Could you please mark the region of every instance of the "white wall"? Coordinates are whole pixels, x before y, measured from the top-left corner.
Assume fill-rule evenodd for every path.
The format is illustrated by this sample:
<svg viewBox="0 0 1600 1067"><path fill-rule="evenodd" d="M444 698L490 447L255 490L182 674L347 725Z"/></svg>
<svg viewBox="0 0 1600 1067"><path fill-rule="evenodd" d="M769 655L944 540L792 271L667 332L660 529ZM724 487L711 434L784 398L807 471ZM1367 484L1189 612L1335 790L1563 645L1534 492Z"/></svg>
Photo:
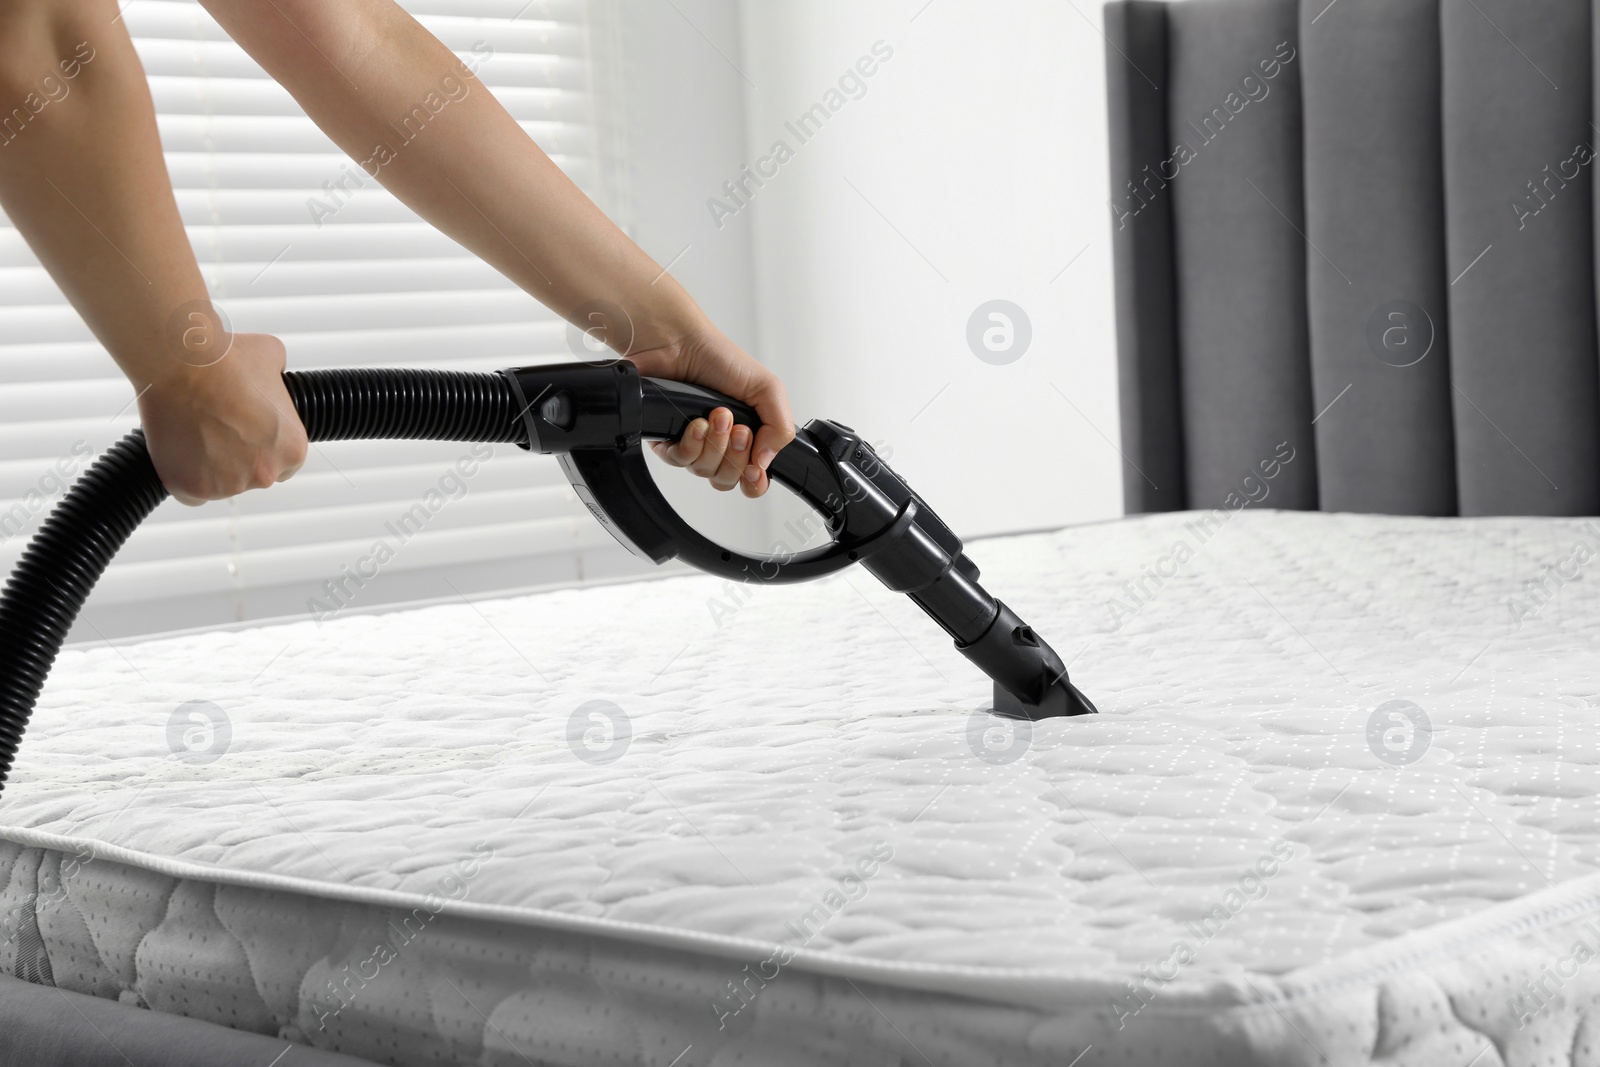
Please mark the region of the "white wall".
<svg viewBox="0 0 1600 1067"><path fill-rule="evenodd" d="M701 199L744 160L745 86L738 71L718 53L737 55L741 44L737 0L609 0L613 8L598 25L612 29L612 39L594 42L601 112L615 118L624 167L605 204L612 216L657 262L668 266L725 333L748 350L756 351L758 339L752 247L747 232L721 233L709 225ZM717 494L687 475L657 463L654 471L664 493L687 519L736 548L757 549L767 545L768 509L752 506L737 493Z"/></svg>
<svg viewBox="0 0 1600 1067"><path fill-rule="evenodd" d="M759 355L786 377L801 418L826 414L893 446L893 463L963 536L1060 525L1122 514L1111 279L1103 51L1094 0L741 0L742 48L718 63L738 62L745 76L747 158L753 162L781 138L795 153L717 234L734 239L748 231L754 246ZM1013 301L1032 319L1032 345L1018 361L1002 367L981 362L966 343L967 319L978 305L995 297ZM877 40L893 50L858 99L849 100L804 144L785 126L817 102Z"/></svg>

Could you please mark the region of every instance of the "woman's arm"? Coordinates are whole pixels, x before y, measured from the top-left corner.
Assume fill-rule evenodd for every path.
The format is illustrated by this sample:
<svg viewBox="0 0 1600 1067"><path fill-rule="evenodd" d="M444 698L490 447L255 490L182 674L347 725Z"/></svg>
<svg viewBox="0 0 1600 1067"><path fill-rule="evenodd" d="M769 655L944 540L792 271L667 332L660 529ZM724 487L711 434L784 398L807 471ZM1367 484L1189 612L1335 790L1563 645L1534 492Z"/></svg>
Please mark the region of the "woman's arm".
<svg viewBox="0 0 1600 1067"><path fill-rule="evenodd" d="M187 504L223 497L289 477L305 460L306 438L282 381L283 347L266 335L224 336L218 330L200 271L180 219L160 146L148 82L113 0L8 0L0 5L0 204L85 321L137 389L151 457L168 490Z"/></svg>
<svg viewBox="0 0 1600 1067"><path fill-rule="evenodd" d="M693 426L682 442L659 450L673 462L690 467L724 490L738 483L750 496L766 491L766 463L793 435L793 421L781 381L720 334L681 286L625 235L573 184L449 49L391 0L201 0L228 33L280 83L335 142L407 205L568 320L601 335L650 374L694 381L753 404L765 423L753 443L742 427L730 435L731 415ZM629 321L611 322L602 304L621 308Z"/></svg>

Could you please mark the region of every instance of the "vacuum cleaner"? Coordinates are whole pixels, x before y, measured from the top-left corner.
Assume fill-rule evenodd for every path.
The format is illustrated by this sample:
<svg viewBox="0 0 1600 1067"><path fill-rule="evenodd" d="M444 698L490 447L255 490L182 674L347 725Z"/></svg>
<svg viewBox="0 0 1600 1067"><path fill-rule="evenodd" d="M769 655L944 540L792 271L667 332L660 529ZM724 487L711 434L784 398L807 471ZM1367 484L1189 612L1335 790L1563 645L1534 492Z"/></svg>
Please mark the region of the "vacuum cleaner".
<svg viewBox="0 0 1600 1067"><path fill-rule="evenodd" d="M658 565L676 557L705 572L740 582L781 584L815 579L859 563L892 591L905 593L953 638L958 651L994 681L994 713L1031 720L1094 713L1094 706L1071 684L1060 656L1007 606L985 591L960 539L854 430L833 420L813 419L769 464L768 476L795 493L821 516L833 540L812 550L751 556L716 544L689 525L664 499L645 464L643 441L678 439L690 422L722 406L753 431L761 424L755 410L728 397L685 383L641 376L632 362L618 360L533 366L488 373L403 369L328 370L284 373L284 381L312 442L355 439L412 439L514 443L529 451L556 455L581 502L625 548ZM47 517L0 593L0 785L4 782L47 673L94 584L131 533L167 496L148 454L142 430L135 429L94 462Z"/></svg>

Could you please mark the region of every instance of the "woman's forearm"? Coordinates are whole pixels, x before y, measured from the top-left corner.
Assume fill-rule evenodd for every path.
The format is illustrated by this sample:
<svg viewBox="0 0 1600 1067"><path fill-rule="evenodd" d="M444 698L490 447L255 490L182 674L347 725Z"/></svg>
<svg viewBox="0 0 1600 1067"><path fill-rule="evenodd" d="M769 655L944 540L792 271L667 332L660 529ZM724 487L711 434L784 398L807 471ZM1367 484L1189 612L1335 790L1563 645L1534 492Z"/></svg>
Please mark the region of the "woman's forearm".
<svg viewBox="0 0 1600 1067"><path fill-rule="evenodd" d="M205 285L180 219L161 150L148 83L113 0L17 0L0 6L0 203L70 301L138 389L169 375L187 373L180 355L171 350L175 325L189 310L209 309ZM205 362L203 353L186 362Z"/></svg>
<svg viewBox="0 0 1600 1067"><path fill-rule="evenodd" d="M114 0L5 0L0 9L0 201L44 265L134 385L151 460L168 491L187 504L226 497L287 478L303 463L308 442L282 380L286 355L279 341L264 335L229 336L220 328L180 217L161 149L148 82Z"/></svg>
<svg viewBox="0 0 1600 1067"><path fill-rule="evenodd" d="M637 351L672 343L704 326L700 312L684 290L625 235L560 170L451 51L390 0L272 0L202 0L214 17L296 100L340 147L407 205L567 319L606 329L607 340L626 339L629 324L596 323L587 317L592 306L603 301L626 310Z"/></svg>

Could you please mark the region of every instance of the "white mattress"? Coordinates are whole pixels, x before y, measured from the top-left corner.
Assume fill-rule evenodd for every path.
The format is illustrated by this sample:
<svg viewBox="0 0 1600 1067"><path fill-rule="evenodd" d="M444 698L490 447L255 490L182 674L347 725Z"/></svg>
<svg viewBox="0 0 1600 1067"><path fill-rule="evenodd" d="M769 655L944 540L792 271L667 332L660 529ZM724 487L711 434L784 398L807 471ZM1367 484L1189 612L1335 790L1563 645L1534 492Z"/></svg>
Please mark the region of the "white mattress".
<svg viewBox="0 0 1600 1067"><path fill-rule="evenodd" d="M1600 527L1567 520L1427 520L1245 511L1205 532L1185 513L974 544L986 584L1056 645L1102 716L1039 723L1026 738L979 717L989 686L910 603L855 572L809 586L730 591L714 579L684 578L70 651L57 664L0 803L0 969L394 1064L1108 1064L1201 1063L1600 1064L1600 773L1600 601L1592 568ZM168 718L192 700L225 712L232 738L215 760L176 755ZM597 699L624 708L632 731L625 745L568 728L575 710ZM1432 729L1403 728L1391 700L1420 707Z"/></svg>

